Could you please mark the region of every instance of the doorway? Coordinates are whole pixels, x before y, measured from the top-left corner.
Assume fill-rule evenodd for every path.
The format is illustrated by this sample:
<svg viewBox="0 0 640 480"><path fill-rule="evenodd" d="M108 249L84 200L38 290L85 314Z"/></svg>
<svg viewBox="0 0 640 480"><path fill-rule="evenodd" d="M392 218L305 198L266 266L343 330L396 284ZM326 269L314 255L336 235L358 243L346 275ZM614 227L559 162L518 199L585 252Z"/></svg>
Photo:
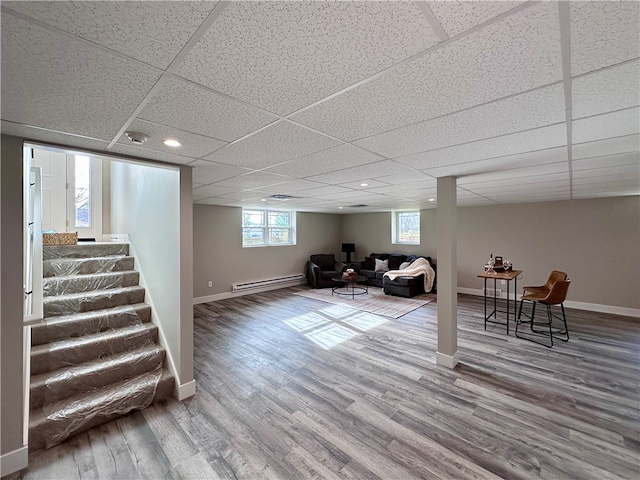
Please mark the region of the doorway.
<svg viewBox="0 0 640 480"><path fill-rule="evenodd" d="M32 147L32 165L41 168L42 174L42 231L47 232L77 232L79 239L102 241L102 162L100 158L46 148Z"/></svg>

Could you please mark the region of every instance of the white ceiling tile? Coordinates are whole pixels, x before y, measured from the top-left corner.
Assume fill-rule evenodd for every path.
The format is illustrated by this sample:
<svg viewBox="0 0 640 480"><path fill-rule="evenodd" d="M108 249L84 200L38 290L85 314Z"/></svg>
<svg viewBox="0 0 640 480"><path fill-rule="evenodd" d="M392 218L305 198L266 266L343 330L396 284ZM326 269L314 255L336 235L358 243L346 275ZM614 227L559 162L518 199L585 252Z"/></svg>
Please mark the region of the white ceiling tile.
<svg viewBox="0 0 640 480"><path fill-rule="evenodd" d="M574 160L578 159L631 152L636 152L640 151L640 135L629 135L627 136L619 137L603 140L578 144L574 144L572 148L572 157Z"/></svg>
<svg viewBox="0 0 640 480"><path fill-rule="evenodd" d="M424 171L429 174L431 168L448 166L454 164L537 151L567 145L566 124L559 124L527 131L452 147L395 158L396 162Z"/></svg>
<svg viewBox="0 0 640 480"><path fill-rule="evenodd" d="M349 191L347 188L335 185L331 185L329 186L325 186L308 190L305 195L308 197L314 197L325 196L334 194L343 193Z"/></svg>
<svg viewBox="0 0 640 480"><path fill-rule="evenodd" d="M262 192L272 194L286 194L299 195L302 191L306 197L306 192L312 189L319 188L325 186L324 184L301 179L298 179L289 181L275 185L258 188Z"/></svg>
<svg viewBox="0 0 640 480"><path fill-rule="evenodd" d="M426 20L411 2L232 2L188 55L178 69L180 75L229 95L279 114L285 115L333 93L435 44L437 40Z"/></svg>
<svg viewBox="0 0 640 480"><path fill-rule="evenodd" d="M544 175L563 174L568 174L569 168L567 162L560 162L558 163L532 166L492 172L463 177L458 179L458 185L471 188L475 184L491 181L503 181L511 183L520 182L524 184L537 181L543 181L543 178L536 178ZM547 177L551 180L557 180L558 178Z"/></svg>
<svg viewBox="0 0 640 480"><path fill-rule="evenodd" d="M304 155L308 155L338 145L340 142L287 121L281 121L233 144L229 145L206 157L206 159L221 163L237 165L253 168L263 168L285 162Z"/></svg>
<svg viewBox="0 0 640 480"><path fill-rule="evenodd" d="M222 96L201 87L174 77L167 79L159 91L144 108L139 115L140 119L148 120L214 138L227 141L235 140L255 130L275 121L277 117L261 110Z"/></svg>
<svg viewBox="0 0 640 480"><path fill-rule="evenodd" d="M206 205L220 205L229 206L230 200L219 197L209 197L211 198L202 199L194 202L195 204Z"/></svg>
<svg viewBox="0 0 640 480"><path fill-rule="evenodd" d="M185 157L191 157L192 160L210 153L226 144L225 142L198 134L188 132L171 127L143 120L138 119L133 121L127 130L144 133L149 136L149 140L144 144L144 149L154 150L166 153L179 155ZM170 147L163 144L163 141L169 138L177 140L183 144L179 147ZM126 145L132 145L124 133L117 142Z"/></svg>
<svg viewBox="0 0 640 480"><path fill-rule="evenodd" d="M476 184L469 188L475 193L490 196L494 194L508 194L525 192L529 193L545 191L555 191L561 189L569 190L570 185L569 174L556 174L554 175L542 175L526 182L522 182L512 183L508 181L496 182L486 182L482 184Z"/></svg>
<svg viewBox="0 0 640 480"><path fill-rule="evenodd" d="M571 27L571 72L573 76L592 71L640 56L639 32L640 28L640 3L636 1L575 1L570 3Z"/></svg>
<svg viewBox="0 0 640 480"><path fill-rule="evenodd" d="M265 170L271 173L281 174L299 178L307 177L366 164L382 160L383 157L350 144L343 144L338 146L331 148L309 155L266 169Z"/></svg>
<svg viewBox="0 0 640 480"><path fill-rule="evenodd" d="M416 182L431 183L435 184L436 182L435 178L431 176L416 170L410 171L404 171L404 172L386 176L377 177L379 181L389 184L403 185L407 183Z"/></svg>
<svg viewBox="0 0 640 480"><path fill-rule="evenodd" d="M365 191L370 191L376 187L386 186L388 184L376 180L368 179L367 180L339 183L339 185L348 188ZM364 186L361 185L364 183L368 184Z"/></svg>
<svg viewBox="0 0 640 480"><path fill-rule="evenodd" d="M82 41L35 26L10 14L3 12L1 37L2 51L2 119L14 122L43 127L55 125L55 130L110 141L133 112L161 75L152 68L97 48L91 48Z"/></svg>
<svg viewBox="0 0 640 480"><path fill-rule="evenodd" d="M572 173L572 177L574 181L585 178L599 178L605 181L616 175L620 179L628 178L629 179L637 179L640 175L640 164L636 163L631 164L617 165L612 165L602 168L597 168L574 170Z"/></svg>
<svg viewBox="0 0 640 480"><path fill-rule="evenodd" d="M259 171L257 172L252 172L241 176L230 178L216 183L221 186L231 187L236 189L247 190L283 183L292 180L290 177L282 176ZM255 192L246 192L248 193L255 196Z"/></svg>
<svg viewBox="0 0 640 480"><path fill-rule="evenodd" d="M574 119L600 114L639 105L640 101L640 59L618 66L612 67L589 74L572 80L572 115Z"/></svg>
<svg viewBox="0 0 640 480"><path fill-rule="evenodd" d="M457 111L554 82L562 79L557 8L553 3L541 2L482 30L433 51L376 79L294 116L294 120L348 141L359 139Z"/></svg>
<svg viewBox="0 0 640 480"><path fill-rule="evenodd" d="M177 154L169 152L162 152L145 148L141 146L120 144L114 144L108 151L114 154L118 154L160 161L169 163L186 165L193 162L194 158L181 156Z"/></svg>
<svg viewBox="0 0 640 480"><path fill-rule="evenodd" d="M572 122L573 140L576 143L581 143L606 139L614 137L637 134L640 132L640 108L635 107L623 110L577 120Z"/></svg>
<svg viewBox="0 0 640 480"><path fill-rule="evenodd" d="M160 68L166 69L218 2L182 2L178 1L146 2L97 1L75 2L63 1L31 2L17 1L15 2L3 2L3 7L7 7L77 36L106 47Z"/></svg>
<svg viewBox="0 0 640 480"><path fill-rule="evenodd" d="M500 1L490 1L456 2L448 1L444 2L440 1L428 1L427 4L449 37L456 35L493 18L524 2L512 1L508 2Z"/></svg>
<svg viewBox="0 0 640 480"><path fill-rule="evenodd" d="M571 195L569 191L562 190L557 192L545 192L529 194L525 192L515 195L496 195L489 197L491 199L499 203L529 203L538 202L571 200Z"/></svg>
<svg viewBox="0 0 640 480"><path fill-rule="evenodd" d="M552 86L529 92L447 116L397 129L392 131L363 139L355 142L359 146L391 158L480 140L527 130L562 122L566 119L563 98L563 85L557 84Z"/></svg>
<svg viewBox="0 0 640 480"><path fill-rule="evenodd" d="M428 169L429 174L436 177L455 176L459 177L476 174L527 166L538 165L568 161L568 154L566 146L538 151L528 152L520 154L480 160L470 162L453 164L449 166L437 167Z"/></svg>
<svg viewBox="0 0 640 480"><path fill-rule="evenodd" d="M250 170L244 168L219 164L201 160L193 163L193 181L198 183L207 184L221 181L233 177L248 173Z"/></svg>
<svg viewBox="0 0 640 480"><path fill-rule="evenodd" d="M216 196L232 193L236 190L228 187L224 187L217 185L207 185L192 189L194 195L203 196L206 198Z"/></svg>
<svg viewBox="0 0 640 480"><path fill-rule="evenodd" d="M607 156L594 157L578 160L572 160L572 170L575 172L580 170L597 169L613 167L625 165L635 165L636 169L640 170L640 152L633 152Z"/></svg>
<svg viewBox="0 0 640 480"><path fill-rule="evenodd" d="M210 198L210 196L204 195L198 195L194 194L193 193L192 198L193 203L197 203L208 198Z"/></svg>
<svg viewBox="0 0 640 480"><path fill-rule="evenodd" d="M413 170L403 165L397 163L391 160L386 160L377 162L328 173L309 177L308 179L321 182L333 184L338 184L350 182L363 181L370 179L408 172L412 172Z"/></svg>
<svg viewBox="0 0 640 480"><path fill-rule="evenodd" d="M24 138L30 140L46 143L50 143L64 145L72 145L76 148L83 148L95 150L103 150L109 145L107 141L75 136L64 133L19 124L2 120L1 125L1 131L3 135L10 135Z"/></svg>

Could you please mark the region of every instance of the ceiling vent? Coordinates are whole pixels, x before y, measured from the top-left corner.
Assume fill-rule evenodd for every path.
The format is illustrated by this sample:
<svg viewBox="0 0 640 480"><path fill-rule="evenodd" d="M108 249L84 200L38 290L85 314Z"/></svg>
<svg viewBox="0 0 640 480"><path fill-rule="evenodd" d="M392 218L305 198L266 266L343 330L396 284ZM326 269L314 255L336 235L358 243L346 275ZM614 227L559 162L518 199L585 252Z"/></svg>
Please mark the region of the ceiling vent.
<svg viewBox="0 0 640 480"><path fill-rule="evenodd" d="M349 208L361 208L368 207L368 205L364 204L353 204L355 205L350 205Z"/></svg>
<svg viewBox="0 0 640 480"><path fill-rule="evenodd" d="M275 194L268 197L268 198L272 200L282 201L286 201L291 199L300 198L284 194Z"/></svg>
<svg viewBox="0 0 640 480"><path fill-rule="evenodd" d="M129 132L125 132L125 134L130 141L135 145L142 145L147 142L149 138L146 134L138 132L128 131Z"/></svg>

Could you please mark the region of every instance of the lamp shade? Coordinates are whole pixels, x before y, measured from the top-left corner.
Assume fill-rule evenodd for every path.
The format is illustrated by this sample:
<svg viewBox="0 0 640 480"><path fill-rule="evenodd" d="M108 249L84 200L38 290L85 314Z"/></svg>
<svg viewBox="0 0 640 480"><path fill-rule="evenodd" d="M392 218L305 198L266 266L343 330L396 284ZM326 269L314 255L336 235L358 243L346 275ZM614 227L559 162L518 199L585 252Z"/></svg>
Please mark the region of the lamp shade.
<svg viewBox="0 0 640 480"><path fill-rule="evenodd" d="M355 244L353 243L342 243L342 249L341 251L345 253L351 253L355 252Z"/></svg>

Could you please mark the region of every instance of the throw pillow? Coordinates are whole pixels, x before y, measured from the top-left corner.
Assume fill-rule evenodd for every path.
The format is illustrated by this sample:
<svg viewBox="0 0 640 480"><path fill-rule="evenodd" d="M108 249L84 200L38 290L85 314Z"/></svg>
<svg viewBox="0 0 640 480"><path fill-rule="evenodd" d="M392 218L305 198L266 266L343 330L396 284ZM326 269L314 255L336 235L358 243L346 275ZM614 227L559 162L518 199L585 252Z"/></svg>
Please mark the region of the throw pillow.
<svg viewBox="0 0 640 480"><path fill-rule="evenodd" d="M374 258L372 257L365 257L363 268L369 270L374 270L375 266Z"/></svg>
<svg viewBox="0 0 640 480"><path fill-rule="evenodd" d="M389 271L388 262L388 260L385 260L375 259L375 270L376 272L380 271L384 272Z"/></svg>
<svg viewBox="0 0 640 480"><path fill-rule="evenodd" d="M410 266L411 262L408 261L401 264L398 269L401 270L403 270Z"/></svg>

